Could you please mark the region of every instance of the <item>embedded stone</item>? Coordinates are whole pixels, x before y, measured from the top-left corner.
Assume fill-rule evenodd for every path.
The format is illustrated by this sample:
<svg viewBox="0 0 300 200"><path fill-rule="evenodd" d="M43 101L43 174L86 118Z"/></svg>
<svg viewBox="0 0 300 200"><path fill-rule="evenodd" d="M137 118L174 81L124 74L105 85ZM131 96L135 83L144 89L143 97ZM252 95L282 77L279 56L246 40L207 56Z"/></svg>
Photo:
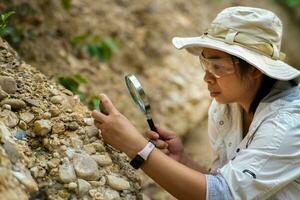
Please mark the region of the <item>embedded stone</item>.
<svg viewBox="0 0 300 200"><path fill-rule="evenodd" d="M51 131L51 127L50 122L49 120L38 120L34 122L34 126L33 131L35 133L39 136L44 136Z"/></svg>
<svg viewBox="0 0 300 200"><path fill-rule="evenodd" d="M5 142L7 143L4 143L3 147L5 150L6 154L7 154L9 159L12 163L16 163L19 159L21 157L16 144L9 142Z"/></svg>
<svg viewBox="0 0 300 200"><path fill-rule="evenodd" d="M129 189L130 187L130 185L128 181L122 178L114 176L115 175L106 175L107 179L107 182L110 187L116 190L122 190Z"/></svg>
<svg viewBox="0 0 300 200"><path fill-rule="evenodd" d="M18 125L19 121L19 119L15 113L9 110L2 110L4 111L0 112L0 120L7 126L11 128L12 128Z"/></svg>
<svg viewBox="0 0 300 200"><path fill-rule="evenodd" d="M23 172L21 172L13 171L12 173L26 188L29 193L32 193L38 191L38 186L34 179L32 177L29 171L27 170Z"/></svg>
<svg viewBox="0 0 300 200"><path fill-rule="evenodd" d="M9 95L3 90L2 89L0 85L0 101L8 97Z"/></svg>
<svg viewBox="0 0 300 200"><path fill-rule="evenodd" d="M80 196L82 196L88 192L91 188L91 185L86 181L82 179L78 179L78 192Z"/></svg>
<svg viewBox="0 0 300 200"><path fill-rule="evenodd" d="M59 115L60 113L60 111L57 106L53 105L51 105L49 109L50 114L51 112L51 117L55 117Z"/></svg>
<svg viewBox="0 0 300 200"><path fill-rule="evenodd" d="M89 137L93 137L98 135L99 131L99 129L95 126L86 126L85 129L85 131L88 136Z"/></svg>
<svg viewBox="0 0 300 200"><path fill-rule="evenodd" d="M52 127L52 133L56 134L60 134L65 132L65 127L63 122L57 122L59 123L55 123Z"/></svg>
<svg viewBox="0 0 300 200"><path fill-rule="evenodd" d="M39 101L31 98L25 98L24 101L30 106L32 106L39 107L40 105Z"/></svg>
<svg viewBox="0 0 300 200"><path fill-rule="evenodd" d="M79 177L86 180L98 180L99 178L99 173L98 166L95 160L94 160L88 155L78 154L74 154L73 159L73 163L75 171L78 177Z"/></svg>
<svg viewBox="0 0 300 200"><path fill-rule="evenodd" d="M116 191L112 189L108 188L107 187L103 193L104 193L104 199L119 199L120 197L119 192Z"/></svg>
<svg viewBox="0 0 300 200"><path fill-rule="evenodd" d="M63 164L59 166L59 176L60 180L64 183L67 183L76 181L76 175L73 167L71 163L68 159L64 159L63 162Z"/></svg>
<svg viewBox="0 0 300 200"><path fill-rule="evenodd" d="M17 84L14 78L7 76L0 76L0 85L4 91L10 94L12 94L16 92L17 90Z"/></svg>
<svg viewBox="0 0 300 200"><path fill-rule="evenodd" d="M24 101L19 99L5 99L1 101L1 105L7 104L11 106L12 110L19 110L26 107L26 105Z"/></svg>
<svg viewBox="0 0 300 200"><path fill-rule="evenodd" d="M51 97L50 101L54 104L62 104L63 98L62 96L54 96L52 97Z"/></svg>
<svg viewBox="0 0 300 200"><path fill-rule="evenodd" d="M109 155L107 153L103 155L96 154L98 155L94 155L90 156L98 163L98 165L102 166L106 166L112 164L112 161Z"/></svg>
<svg viewBox="0 0 300 200"><path fill-rule="evenodd" d="M30 123L34 118L35 117L34 114L33 114L29 112L25 112L20 114L20 119L27 123Z"/></svg>

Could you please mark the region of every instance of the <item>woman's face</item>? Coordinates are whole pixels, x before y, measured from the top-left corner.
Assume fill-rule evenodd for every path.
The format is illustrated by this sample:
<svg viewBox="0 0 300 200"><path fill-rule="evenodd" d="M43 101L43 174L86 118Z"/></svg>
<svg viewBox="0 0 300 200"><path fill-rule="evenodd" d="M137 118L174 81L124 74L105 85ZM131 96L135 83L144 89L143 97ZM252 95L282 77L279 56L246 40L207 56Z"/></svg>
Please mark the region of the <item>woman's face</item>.
<svg viewBox="0 0 300 200"><path fill-rule="evenodd" d="M249 80L248 76L242 79L239 70L238 63L235 63L233 58L228 54L224 52L212 49L204 48L202 55L202 59L207 59L207 62L201 62L202 65L206 63L204 81L207 83L210 94L217 102L224 104L235 102L241 102L245 103L249 98L252 100L249 96L249 92L251 85L251 77ZM221 69L219 74L218 72L219 69ZM210 67L206 68L208 64ZM225 68L225 71L221 70ZM201 61L201 55L200 58Z"/></svg>

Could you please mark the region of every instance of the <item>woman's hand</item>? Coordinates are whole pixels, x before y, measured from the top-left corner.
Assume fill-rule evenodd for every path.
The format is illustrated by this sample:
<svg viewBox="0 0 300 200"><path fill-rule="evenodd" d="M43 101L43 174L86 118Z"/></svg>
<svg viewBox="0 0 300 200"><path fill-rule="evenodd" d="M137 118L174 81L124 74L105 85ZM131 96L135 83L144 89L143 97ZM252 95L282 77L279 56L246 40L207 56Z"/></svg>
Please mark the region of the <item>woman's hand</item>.
<svg viewBox="0 0 300 200"><path fill-rule="evenodd" d="M183 145L180 139L176 134L175 132L168 130L157 125L154 126L157 128L158 133L149 130L146 134L149 139L151 139L156 146L156 148L160 149L161 151L175 160L181 163L181 159L184 154L184 150Z"/></svg>
<svg viewBox="0 0 300 200"><path fill-rule="evenodd" d="M102 94L99 97L104 108L108 112L108 116L102 113L97 111L92 111L92 116L94 119L95 125L101 130L101 134L105 142L109 144L115 148L121 151L126 153L130 158L134 157L137 153L139 151L145 147L147 143L147 141L130 122L127 118L120 113L113 105L109 98L106 95Z"/></svg>

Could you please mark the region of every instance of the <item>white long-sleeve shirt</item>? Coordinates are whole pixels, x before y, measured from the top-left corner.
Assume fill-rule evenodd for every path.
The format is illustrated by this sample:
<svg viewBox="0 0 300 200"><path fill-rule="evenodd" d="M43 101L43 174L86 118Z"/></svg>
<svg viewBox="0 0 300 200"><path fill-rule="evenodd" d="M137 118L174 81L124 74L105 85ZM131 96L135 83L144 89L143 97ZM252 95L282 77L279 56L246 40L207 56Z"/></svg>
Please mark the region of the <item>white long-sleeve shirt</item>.
<svg viewBox="0 0 300 200"><path fill-rule="evenodd" d="M300 199L300 85L292 87L288 81L278 81L274 86L270 93L261 101L257 108L252 122L249 128L247 135L243 138L242 128L242 111L240 106L236 103L230 104L219 104L215 101L212 102L209 111L209 124L208 132L212 147L215 153L215 158L212 170L219 175L215 177L211 176L207 176L208 187L207 188L207 199L240 199L244 200L251 199Z"/></svg>

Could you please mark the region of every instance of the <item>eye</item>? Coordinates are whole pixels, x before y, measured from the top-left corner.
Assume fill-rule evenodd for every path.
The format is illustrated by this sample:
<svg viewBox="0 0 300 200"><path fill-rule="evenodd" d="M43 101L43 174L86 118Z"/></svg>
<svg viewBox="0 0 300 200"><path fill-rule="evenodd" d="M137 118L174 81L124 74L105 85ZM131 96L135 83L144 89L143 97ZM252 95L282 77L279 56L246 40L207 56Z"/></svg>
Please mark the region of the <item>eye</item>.
<svg viewBox="0 0 300 200"><path fill-rule="evenodd" d="M217 64L213 64L213 70L218 71L222 69L224 67L222 66Z"/></svg>

